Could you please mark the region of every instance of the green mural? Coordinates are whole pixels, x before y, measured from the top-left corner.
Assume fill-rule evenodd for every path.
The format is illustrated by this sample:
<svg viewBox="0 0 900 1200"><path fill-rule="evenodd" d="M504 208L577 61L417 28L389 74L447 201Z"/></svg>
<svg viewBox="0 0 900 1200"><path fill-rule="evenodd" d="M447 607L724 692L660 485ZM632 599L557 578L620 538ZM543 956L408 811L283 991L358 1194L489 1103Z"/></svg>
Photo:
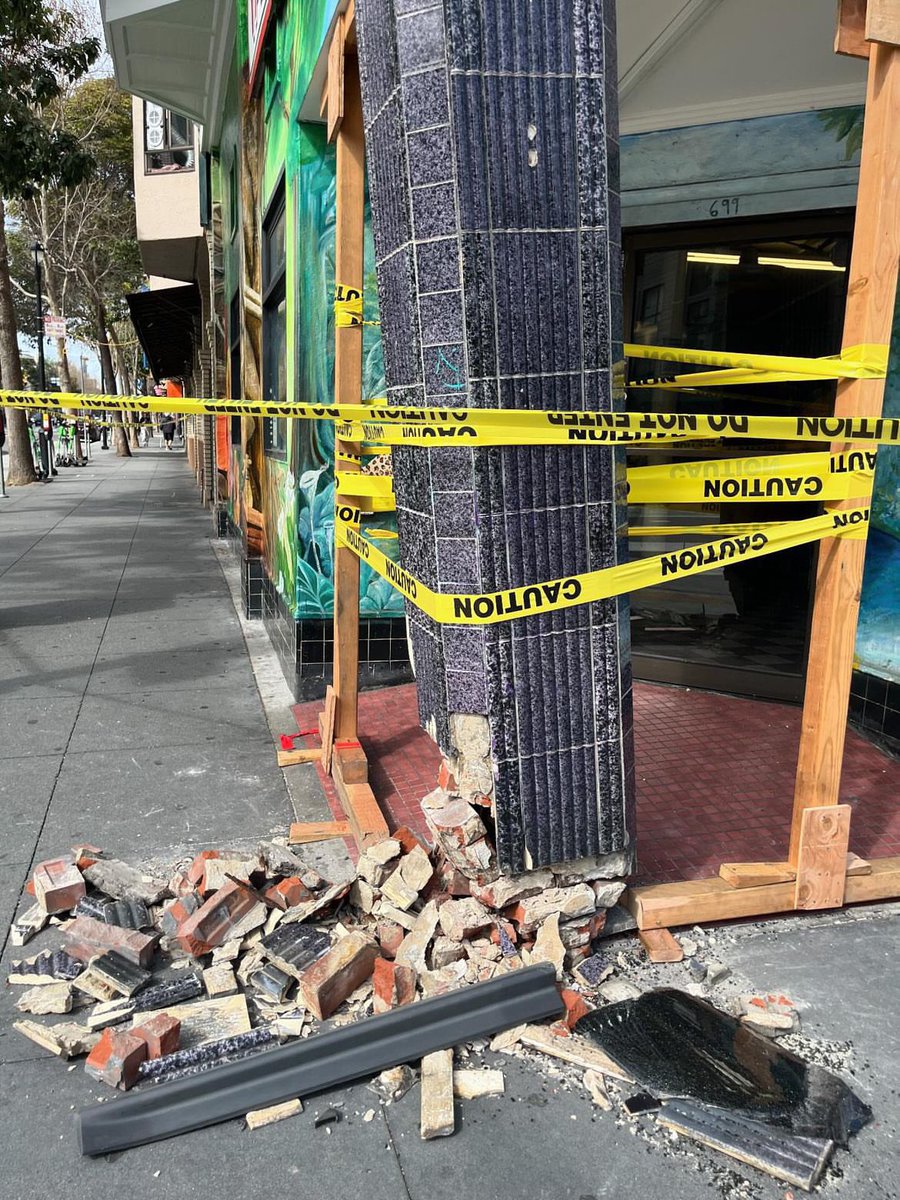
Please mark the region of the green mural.
<svg viewBox="0 0 900 1200"><path fill-rule="evenodd" d="M298 0L284 7L266 42L270 49L261 83L264 123L261 185L263 212L284 179L287 220L285 241L288 362L285 367L290 401L328 405L333 401L334 331L335 152L326 142L324 126L297 120L336 9L336 0ZM287 422L287 451L284 458L266 457L262 490L266 538L265 553L269 576L297 618L330 618L333 611L334 485L334 435L331 423ZM363 355L363 398L371 401L385 394L372 235L366 210L365 320ZM361 613L372 616L403 616L402 598L364 563L361 569ZM241 0L242 62L247 62L246 14ZM393 515L383 513L377 523L382 528L395 528ZM240 274L226 254L226 274L230 281ZM222 185L227 177L227 163L223 162Z"/></svg>

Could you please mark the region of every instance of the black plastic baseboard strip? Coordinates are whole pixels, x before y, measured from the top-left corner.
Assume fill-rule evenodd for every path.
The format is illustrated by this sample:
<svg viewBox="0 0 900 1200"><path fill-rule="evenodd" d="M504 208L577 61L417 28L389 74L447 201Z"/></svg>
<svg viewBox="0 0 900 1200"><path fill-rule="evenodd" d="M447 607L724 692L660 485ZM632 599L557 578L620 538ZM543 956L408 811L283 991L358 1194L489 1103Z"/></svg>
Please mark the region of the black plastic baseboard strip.
<svg viewBox="0 0 900 1200"><path fill-rule="evenodd" d="M433 1051L491 1035L516 1025L558 1016L563 1009L552 966L546 964L513 971L490 980L280 1047L271 1052L222 1066L204 1074L143 1091L110 1104L82 1110L76 1117L81 1153L93 1156L119 1151L244 1116L248 1111L309 1095L375 1074L394 1065L415 1062Z"/></svg>

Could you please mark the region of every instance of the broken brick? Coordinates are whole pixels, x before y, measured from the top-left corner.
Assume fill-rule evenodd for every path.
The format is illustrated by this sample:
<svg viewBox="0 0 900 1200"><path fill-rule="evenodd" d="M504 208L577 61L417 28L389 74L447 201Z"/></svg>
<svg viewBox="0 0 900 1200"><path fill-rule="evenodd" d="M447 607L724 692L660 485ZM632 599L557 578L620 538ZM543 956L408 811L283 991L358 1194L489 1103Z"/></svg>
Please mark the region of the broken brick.
<svg viewBox="0 0 900 1200"><path fill-rule="evenodd" d="M419 846L427 852L427 848L421 838L416 834L407 826L403 826L390 833L391 840L399 842L403 853L408 854Z"/></svg>
<svg viewBox="0 0 900 1200"><path fill-rule="evenodd" d="M155 878L121 861L101 858L85 869L84 877L96 888L108 896L119 900L134 899L141 900L150 905L157 904L170 895L167 882Z"/></svg>
<svg viewBox="0 0 900 1200"><path fill-rule="evenodd" d="M133 1027L130 1032L133 1037L141 1040L146 1046L146 1059L157 1059L173 1053L179 1049L181 1021L165 1012L160 1012L139 1025Z"/></svg>
<svg viewBox="0 0 900 1200"><path fill-rule="evenodd" d="M410 1003L416 999L416 972L411 968L402 966L381 957L375 960L372 977L374 991L373 1000L373 1011L377 1013L385 1012L395 1007Z"/></svg>
<svg viewBox="0 0 900 1200"><path fill-rule="evenodd" d="M466 957L466 950L462 942L458 942L446 936L439 936L435 938L428 956L428 962L430 970L439 970L453 962Z"/></svg>
<svg viewBox="0 0 900 1200"><path fill-rule="evenodd" d="M492 924L492 916L484 906L472 897L446 901L440 908L440 926L445 935L455 941L461 941L465 938L471 937Z"/></svg>
<svg viewBox="0 0 900 1200"><path fill-rule="evenodd" d="M387 958L393 959L406 935L406 930L394 921L384 920L378 922L375 932L382 954Z"/></svg>
<svg viewBox="0 0 900 1200"><path fill-rule="evenodd" d="M140 1065L147 1057L148 1047L146 1042L132 1033L106 1028L96 1045L91 1051L85 1063L85 1069L93 1077L121 1090L129 1090L138 1079Z"/></svg>
<svg viewBox="0 0 900 1200"><path fill-rule="evenodd" d="M112 949L130 962L144 968L150 965L160 937L158 933L148 934L111 925L91 917L78 917L63 927L63 937L70 955L85 963L97 955Z"/></svg>
<svg viewBox="0 0 900 1200"><path fill-rule="evenodd" d="M526 874L502 876L491 882L471 881L470 886L470 893L490 908L502 909L527 897L537 894L553 885L553 874L546 870L537 870Z"/></svg>
<svg viewBox="0 0 900 1200"><path fill-rule="evenodd" d="M253 892L233 881L228 883L208 898L202 906L182 923L178 929L177 938L183 949L195 956L201 956L229 939L241 919L249 914L258 903Z"/></svg>
<svg viewBox="0 0 900 1200"><path fill-rule="evenodd" d="M203 879L206 867L206 863L210 860L221 857L219 850L203 850L195 857L186 873L187 880L195 887L199 887Z"/></svg>
<svg viewBox="0 0 900 1200"><path fill-rule="evenodd" d="M189 892L184 893L177 899L165 905L159 918L159 927L168 937L175 937L181 925L194 913L198 910L203 902L200 893L192 888Z"/></svg>
<svg viewBox="0 0 900 1200"><path fill-rule="evenodd" d="M457 783L453 773L445 760L441 760L438 776L438 787L449 792L455 792L457 788Z"/></svg>
<svg viewBox="0 0 900 1200"><path fill-rule="evenodd" d="M371 939L360 933L354 932L347 935L303 972L300 981L300 995L305 1005L321 1020L330 1016L351 993L371 976L375 961L378 957L378 947Z"/></svg>
<svg viewBox="0 0 900 1200"><path fill-rule="evenodd" d="M282 879L264 889L262 894L265 899L275 906L283 910L297 905L302 902L312 898L312 893L296 875Z"/></svg>
<svg viewBox="0 0 900 1200"><path fill-rule="evenodd" d="M571 989L561 988L560 995L566 1007L566 1014L564 1020L569 1029L574 1029L576 1022L583 1016L587 1015L592 1009L581 994Z"/></svg>
<svg viewBox="0 0 900 1200"><path fill-rule="evenodd" d="M87 843L81 843L72 847L72 854L74 858L75 864L79 871L84 871L87 867L91 866L99 859L103 857L103 851L99 848Z"/></svg>
<svg viewBox="0 0 900 1200"><path fill-rule="evenodd" d="M564 888L549 888L536 895L524 898L511 909L508 915L525 931L532 930L553 913L558 913L561 919L593 915L596 907L595 894L587 883Z"/></svg>
<svg viewBox="0 0 900 1200"><path fill-rule="evenodd" d="M86 884L71 855L65 855L58 858L41 862L34 868L33 879L36 900L44 911L51 914L67 911L73 908L86 893Z"/></svg>

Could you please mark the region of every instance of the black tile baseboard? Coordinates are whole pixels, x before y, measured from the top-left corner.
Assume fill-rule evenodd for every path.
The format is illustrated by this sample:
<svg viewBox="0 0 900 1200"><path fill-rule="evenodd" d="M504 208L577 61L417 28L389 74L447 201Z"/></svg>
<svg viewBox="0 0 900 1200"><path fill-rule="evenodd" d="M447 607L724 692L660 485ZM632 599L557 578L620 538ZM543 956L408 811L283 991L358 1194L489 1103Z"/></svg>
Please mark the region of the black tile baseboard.
<svg viewBox="0 0 900 1200"><path fill-rule="evenodd" d="M268 576L264 574L262 584L262 617L266 630L280 660L284 674L298 701L322 697L325 685L332 680L333 653L333 627L331 621L295 618ZM360 618L359 658L360 689L379 687L413 681L413 674L409 658L405 618Z"/></svg>
<svg viewBox="0 0 900 1200"><path fill-rule="evenodd" d="M854 671L852 676L849 715L850 724L863 736L894 756L900 758L900 683L889 681L862 671Z"/></svg>

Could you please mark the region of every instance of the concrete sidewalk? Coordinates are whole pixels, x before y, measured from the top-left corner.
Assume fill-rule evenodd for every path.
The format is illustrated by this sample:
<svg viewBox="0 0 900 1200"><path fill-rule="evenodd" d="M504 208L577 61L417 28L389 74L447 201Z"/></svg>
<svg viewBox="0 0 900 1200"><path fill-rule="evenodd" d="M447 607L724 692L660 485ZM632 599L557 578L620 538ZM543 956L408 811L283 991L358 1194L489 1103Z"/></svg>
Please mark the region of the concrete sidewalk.
<svg viewBox="0 0 900 1200"><path fill-rule="evenodd" d="M171 858L178 850L248 843L272 832L284 833L297 808L275 763L272 734L232 599L183 455L144 449L132 461L98 453L86 469L62 471L54 482L14 491L0 506L0 926L4 938L34 862L85 838L130 861ZM642 1136L653 1121L636 1124L592 1107L585 1092L562 1079L550 1063L484 1056L506 1073L507 1096L461 1104L455 1137L437 1142L419 1141L419 1088L387 1109L363 1085L309 1100L302 1116L251 1135L235 1122L103 1160L79 1159L72 1121L73 1109L119 1098L86 1076L79 1061L71 1070L13 1032L15 988L0 993L0 1194L5 1200L161 1198L176 1200L195 1194L224 1200L295 1195L325 1200L632 1200L722 1196L781 1200L786 1188L749 1170L750 1190L737 1190L729 1160L692 1150L668 1154ZM895 1194L898 1177L895 1131L900 1105L894 1089L900 1057L893 1015L898 979L895 908L882 908L864 916L814 917L729 933L716 952L759 986L791 990L804 1001L803 1030L812 1037L853 1040L859 1090L876 1108L875 1121L837 1161L845 1177L829 1183L829 1193L850 1198ZM327 813L311 767L304 771L303 817ZM343 1120L330 1131L314 1129L314 1116L330 1103L342 1104ZM27 952L59 944L52 928L28 945ZM611 960L634 939L607 945ZM0 966L5 978L12 952L7 946Z"/></svg>

